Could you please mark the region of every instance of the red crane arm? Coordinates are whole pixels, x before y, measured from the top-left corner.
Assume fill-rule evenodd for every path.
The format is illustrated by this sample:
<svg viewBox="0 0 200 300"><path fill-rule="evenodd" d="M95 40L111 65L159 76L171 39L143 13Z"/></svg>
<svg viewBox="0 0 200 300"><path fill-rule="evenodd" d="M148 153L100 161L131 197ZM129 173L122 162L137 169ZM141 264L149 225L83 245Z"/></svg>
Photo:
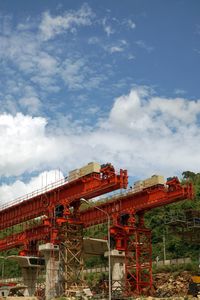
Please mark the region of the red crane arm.
<svg viewBox="0 0 200 300"><path fill-rule="evenodd" d="M181 186L178 180L175 178L167 182L168 187L158 186L141 191L137 193L133 193L130 191L125 194L120 194L116 196L116 198L110 201L97 206L103 210L110 215L111 219L118 215L125 213L138 213L179 201L193 198L193 189L191 184L188 184ZM20 233L8 236L0 240L0 251L6 250L24 245L29 241L36 241L40 240L42 241L49 240L52 228L46 225L42 224L26 230ZM80 219L82 223L83 221L85 227L87 227L105 222L107 222L107 215L94 207L80 212Z"/></svg>
<svg viewBox="0 0 200 300"><path fill-rule="evenodd" d="M50 230L49 226L44 226L46 225L42 224L40 225L39 225L21 232L5 237L2 239L0 239L0 251L3 251L22 246L24 247L27 243L27 241L33 241L31 242L38 241L45 241L45 240L49 241L50 231Z"/></svg>
<svg viewBox="0 0 200 300"><path fill-rule="evenodd" d="M52 217L54 213L55 206L61 204L69 207L74 205L76 201L83 197L89 199L103 194L109 192L122 188L126 188L128 181L127 170L120 170L120 174L116 174L113 166L109 165L102 168L100 173L92 173L83 177L81 177L71 182L65 182L61 185L54 188L48 191L43 191L43 193L36 193L29 198L25 197L26 198L19 200L22 201L6 208L2 209L0 212L0 230L10 227L43 215L47 216Z"/></svg>
<svg viewBox="0 0 200 300"><path fill-rule="evenodd" d="M186 199L193 199L193 189L191 184L189 183L183 186L182 187L180 183L176 177L167 182L167 187L163 186L157 186L150 188L145 189L139 192L135 193L131 190L124 194L118 196L114 200L98 205L98 206L102 211L101 211L94 207L88 209L81 212L80 218L83 223L85 227L87 227L105 222L107 219L107 215L103 211L105 211L111 218L115 218L115 216L124 213L130 214L134 214L145 211L162 206L179 201Z"/></svg>

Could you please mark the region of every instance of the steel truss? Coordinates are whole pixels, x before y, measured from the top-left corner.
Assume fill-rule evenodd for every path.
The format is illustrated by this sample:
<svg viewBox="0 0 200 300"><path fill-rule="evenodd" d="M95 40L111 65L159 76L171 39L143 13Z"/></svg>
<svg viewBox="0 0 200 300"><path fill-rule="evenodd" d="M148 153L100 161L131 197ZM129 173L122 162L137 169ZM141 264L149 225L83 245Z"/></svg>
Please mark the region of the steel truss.
<svg viewBox="0 0 200 300"><path fill-rule="evenodd" d="M82 290L85 286L83 275L83 225L80 223L64 223L61 230L60 235L61 240L60 247L60 276L61 290L63 295L67 296L74 295L78 291Z"/></svg>
<svg viewBox="0 0 200 300"><path fill-rule="evenodd" d="M0 239L0 250L3 251L15 247L24 246L24 251L21 255L30 253L29 248L34 252L36 251L36 246L39 241L48 242L60 246L60 276L62 288L62 293L67 295L74 292L84 286L82 275L83 264L82 255L83 241L82 226L87 227L94 225L101 224L107 221L105 212L110 216L114 225L111 229L111 234L115 237L117 250L125 251L125 258L126 262L125 271L125 282L124 289L126 294L129 295L145 293L152 285L151 236L150 230L145 228L143 217L141 214L156 207L162 206L189 198L193 199L193 189L191 184L181 185L177 178L173 178L167 181L167 186L157 186L134 193L132 191L122 194L110 201L106 201L98 206L99 210L95 207L82 211L78 211L81 197L89 199L110 191L127 186L127 175L126 171L121 170L120 175L116 175L113 169L102 169L100 174L91 174L78 179L73 182L67 182L61 186L40 195L35 196L27 200L0 211L0 230L25 222L40 216L46 216L44 223L16 234ZM59 217L54 213L59 206L64 208L64 214L59 212ZM128 220L120 223L120 217L125 214L130 216ZM70 208L74 208L73 215L70 214ZM80 222L77 222L78 215ZM138 214L138 220L135 219Z"/></svg>
<svg viewBox="0 0 200 300"><path fill-rule="evenodd" d="M200 211L196 210L190 210L185 210L183 214L181 215L171 215L166 218L166 225L170 226L171 231L178 236L189 243L199 244L200 242Z"/></svg>
<svg viewBox="0 0 200 300"><path fill-rule="evenodd" d="M129 235L127 238L127 246L125 252L125 294L128 296L135 294L141 295L142 294L146 294L152 287L152 258L151 235L151 230L144 228L133 228L129 230Z"/></svg>
<svg viewBox="0 0 200 300"><path fill-rule="evenodd" d="M124 251L125 255L125 267L124 286L123 284L116 286L118 294L121 288L121 293L125 296L130 296L137 295L148 294L152 287L153 280L152 279L152 255L151 234L151 230L146 228L144 224L144 213L136 214L131 211L123 225L119 223L111 228L111 234L114 238L116 242L116 248L120 251ZM113 292L116 293L115 288L113 288ZM115 287L115 284L112 286Z"/></svg>

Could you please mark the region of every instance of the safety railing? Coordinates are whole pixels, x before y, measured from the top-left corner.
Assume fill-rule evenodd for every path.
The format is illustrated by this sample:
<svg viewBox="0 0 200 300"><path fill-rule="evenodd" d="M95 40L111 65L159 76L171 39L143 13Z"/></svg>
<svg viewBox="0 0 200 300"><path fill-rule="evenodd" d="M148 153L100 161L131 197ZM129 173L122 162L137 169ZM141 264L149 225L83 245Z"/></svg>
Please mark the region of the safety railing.
<svg viewBox="0 0 200 300"><path fill-rule="evenodd" d="M5 203L0 205L0 211L10 207L12 206L28 200L31 198L38 196L42 194L46 193L46 192L61 186L67 183L67 177L64 178L53 183L49 184L45 186L40 189L38 189L32 192L17 198L12 201Z"/></svg>

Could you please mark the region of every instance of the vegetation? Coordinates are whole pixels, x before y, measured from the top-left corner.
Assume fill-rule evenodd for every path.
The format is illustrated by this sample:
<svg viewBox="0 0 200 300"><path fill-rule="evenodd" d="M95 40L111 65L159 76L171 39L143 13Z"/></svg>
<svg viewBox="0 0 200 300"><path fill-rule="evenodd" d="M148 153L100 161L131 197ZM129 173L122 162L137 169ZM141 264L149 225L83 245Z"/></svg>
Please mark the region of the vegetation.
<svg viewBox="0 0 200 300"><path fill-rule="evenodd" d="M184 215L185 210L192 209L200 211L200 173L196 173L189 171L185 171L182 175L182 182L190 181L193 183L195 190L195 197L193 201L183 201L179 203L170 205L149 211L145 216L145 223L147 227L152 229L152 240L153 260L159 257L159 260L163 260L164 246L163 237L165 240L166 254L166 258L169 259L183 257L190 257L192 260L192 264L188 265L187 268L192 270L197 268L199 259L199 244L192 243L185 240L179 235L177 235L173 232L171 227L167 225L168 222L173 215ZM0 272L1 276L12 277L20 276L20 269L16 262L13 262L8 260L0 259ZM97 238L106 238L107 234L107 224L95 226L84 231L84 235ZM107 265L107 260L103 257L92 257L86 261L86 267L89 268L100 265ZM2 237L14 232L18 232L22 230L21 225L18 225L13 228L0 233ZM4 256L18 254L17 250L14 249L7 252L0 254ZM93 280L92 277L89 276L89 280ZM162 268L168 268L166 265Z"/></svg>
<svg viewBox="0 0 200 300"><path fill-rule="evenodd" d="M146 227L152 229L152 250L153 260L159 259L160 260L164 260L164 244L165 242L166 254L166 259L169 259L185 257L189 257L192 259L192 263L187 266L187 269L195 270L198 268L199 260L199 244L192 243L184 239L184 236L178 234L179 231L177 227L175 232L172 227L168 224L172 217L184 217L186 210L200 210L200 173L196 173L189 171L185 171L182 175L182 181L183 185L187 180L193 183L195 191L195 196L194 200L188 200L182 201L178 203L172 204L165 207L158 208L150 211L145 214L145 221ZM106 225L98 225L86 230L85 235L98 238L104 238L107 233L106 229L107 229ZM87 267L92 267L96 264L98 265L106 262L101 258L92 258L87 261ZM174 268L180 269L185 267L178 266L169 267L165 266L163 268Z"/></svg>
<svg viewBox="0 0 200 300"><path fill-rule="evenodd" d="M177 274L182 272L184 271L188 271L192 273L193 274L197 274L199 270L198 271L199 267L198 264L194 262L190 263L177 265L165 265L159 266L153 265L153 273L167 273L169 272L174 273L176 272Z"/></svg>
<svg viewBox="0 0 200 300"><path fill-rule="evenodd" d="M152 229L152 236L153 258L159 257L160 260L162 260L164 255L164 243L163 239L165 240L166 254L166 258L169 259L183 257L190 257L194 261L199 261L199 245L197 242L196 244L188 241L182 236L178 234L178 228L174 231L172 227L168 225L172 217L180 217L185 215L186 210L200 210L200 173L195 174L195 173L188 171L182 173L183 177L182 182L189 181L193 183L195 191L195 197L193 201L187 200L160 208L155 209L151 211L146 214L146 226Z"/></svg>

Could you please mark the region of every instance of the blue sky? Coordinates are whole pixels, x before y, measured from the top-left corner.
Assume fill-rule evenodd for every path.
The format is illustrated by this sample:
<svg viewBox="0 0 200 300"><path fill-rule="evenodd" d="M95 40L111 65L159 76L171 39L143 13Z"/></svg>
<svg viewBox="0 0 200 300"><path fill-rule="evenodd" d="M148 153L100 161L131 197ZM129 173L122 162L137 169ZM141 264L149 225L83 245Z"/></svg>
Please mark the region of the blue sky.
<svg viewBox="0 0 200 300"><path fill-rule="evenodd" d="M105 1L4 1L0 0L0 131L1 135L0 164L0 173L1 179L0 194L2 199L11 198L27 192L37 187L45 177L48 182L67 173L71 169L77 168L90 161L111 162L118 168L128 168L131 178L144 178L158 172L167 176L175 175L189 169L198 172L199 151L200 77L200 40L199 1L149 1L145 0Z"/></svg>

